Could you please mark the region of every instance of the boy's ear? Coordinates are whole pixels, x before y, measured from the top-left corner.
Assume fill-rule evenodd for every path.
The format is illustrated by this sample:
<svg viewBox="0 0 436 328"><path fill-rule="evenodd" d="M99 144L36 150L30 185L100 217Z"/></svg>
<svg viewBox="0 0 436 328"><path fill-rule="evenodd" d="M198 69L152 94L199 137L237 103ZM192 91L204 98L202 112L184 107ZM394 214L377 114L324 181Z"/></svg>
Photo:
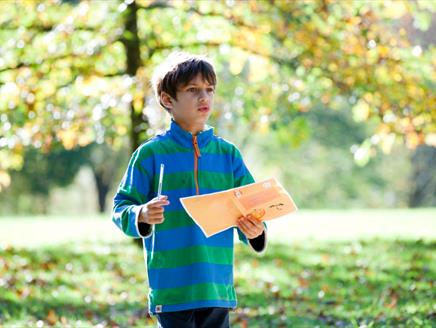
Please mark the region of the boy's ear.
<svg viewBox="0 0 436 328"><path fill-rule="evenodd" d="M166 108L171 109L173 108L172 99L170 95L164 92L162 92L160 96L162 104L166 107Z"/></svg>

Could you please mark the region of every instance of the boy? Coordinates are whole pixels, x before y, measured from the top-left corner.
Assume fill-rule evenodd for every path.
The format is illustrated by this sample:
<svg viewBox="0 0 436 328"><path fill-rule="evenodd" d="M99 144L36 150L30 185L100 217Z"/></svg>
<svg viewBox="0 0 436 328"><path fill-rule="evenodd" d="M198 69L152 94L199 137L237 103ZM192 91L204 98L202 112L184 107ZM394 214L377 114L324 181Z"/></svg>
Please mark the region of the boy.
<svg viewBox="0 0 436 328"><path fill-rule="evenodd" d="M206 58L184 53L173 53L156 71L151 82L159 104L171 114L171 126L164 134L158 135L141 145L134 153L114 199L113 221L127 235L136 238L142 238L146 254L149 285L149 311L157 316L159 327L229 327L229 308L236 308L236 297L233 282L233 228L207 238L184 210L180 201L181 197L210 193L240 186L254 182L242 159L239 150L232 144L214 135L212 128L206 125L212 109L216 82L216 76L212 65ZM251 246L257 252L262 252L267 244L264 224L248 216L239 218L238 233L240 239ZM163 196L157 198L160 163L165 164L165 174L162 186Z"/></svg>

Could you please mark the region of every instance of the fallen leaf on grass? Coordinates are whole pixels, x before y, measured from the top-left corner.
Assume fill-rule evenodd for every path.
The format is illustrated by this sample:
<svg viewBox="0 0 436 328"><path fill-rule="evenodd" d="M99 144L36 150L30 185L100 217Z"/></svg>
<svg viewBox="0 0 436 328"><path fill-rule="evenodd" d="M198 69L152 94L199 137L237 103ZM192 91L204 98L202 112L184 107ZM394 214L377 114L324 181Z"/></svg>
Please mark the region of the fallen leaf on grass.
<svg viewBox="0 0 436 328"><path fill-rule="evenodd" d="M92 311L88 309L89 310L84 311L86 312L84 313L86 318L91 321L93 319L94 315L93 311Z"/></svg>
<svg viewBox="0 0 436 328"><path fill-rule="evenodd" d="M21 289L17 289L16 292L16 294L21 298L26 298L30 295L31 291L30 288L26 287L25 287Z"/></svg>
<svg viewBox="0 0 436 328"><path fill-rule="evenodd" d="M49 324L50 325L55 325L57 323L58 319L58 318L54 310L50 309L48 312L46 319L46 320Z"/></svg>
<svg viewBox="0 0 436 328"><path fill-rule="evenodd" d="M398 297L395 295L394 294L391 298L391 302L390 303L386 305L386 307L391 308L395 308L397 304L398 300Z"/></svg>
<svg viewBox="0 0 436 328"><path fill-rule="evenodd" d="M298 278L299 286L303 288L307 288L309 285L309 281L301 277Z"/></svg>
<svg viewBox="0 0 436 328"><path fill-rule="evenodd" d="M67 320L65 316L61 316L60 318L60 322L64 325L68 324L67 323Z"/></svg>

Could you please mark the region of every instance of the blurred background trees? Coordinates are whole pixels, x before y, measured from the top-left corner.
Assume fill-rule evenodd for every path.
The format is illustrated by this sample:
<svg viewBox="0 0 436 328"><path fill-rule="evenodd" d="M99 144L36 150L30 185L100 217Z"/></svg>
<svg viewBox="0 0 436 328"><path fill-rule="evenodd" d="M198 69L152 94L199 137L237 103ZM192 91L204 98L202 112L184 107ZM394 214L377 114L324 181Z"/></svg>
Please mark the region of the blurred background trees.
<svg viewBox="0 0 436 328"><path fill-rule="evenodd" d="M0 5L0 201L3 212L50 212L50 205L38 206L23 205L20 199L48 198L51 188L70 184L81 166L90 168L94 182L88 181L88 192L97 195L94 210L103 211L119 181L131 151L144 141L165 128L168 118L156 104L148 82L155 66L171 51L182 50L208 54L216 64L219 80L214 113L210 121L219 134L230 139L248 153L247 162L259 180L273 174L283 181L301 207L365 207L432 206L436 205L435 156L436 137L435 84L434 13L436 4L431 1L256 1L53 1L2 1Z"/></svg>

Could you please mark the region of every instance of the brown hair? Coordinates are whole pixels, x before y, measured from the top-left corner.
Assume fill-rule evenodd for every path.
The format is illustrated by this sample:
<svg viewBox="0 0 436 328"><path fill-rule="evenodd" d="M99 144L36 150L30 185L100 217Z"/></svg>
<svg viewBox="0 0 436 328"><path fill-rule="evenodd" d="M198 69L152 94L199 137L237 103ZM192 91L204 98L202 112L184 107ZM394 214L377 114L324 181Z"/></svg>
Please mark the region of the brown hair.
<svg viewBox="0 0 436 328"><path fill-rule="evenodd" d="M199 74L201 74L202 78L211 85L216 85L216 75L212 63L204 56L195 55L183 52L172 52L167 58L154 72L151 82L156 97L160 105L167 110L161 101L160 96L163 91L168 94L173 98L177 100L176 95L179 88L186 85Z"/></svg>

